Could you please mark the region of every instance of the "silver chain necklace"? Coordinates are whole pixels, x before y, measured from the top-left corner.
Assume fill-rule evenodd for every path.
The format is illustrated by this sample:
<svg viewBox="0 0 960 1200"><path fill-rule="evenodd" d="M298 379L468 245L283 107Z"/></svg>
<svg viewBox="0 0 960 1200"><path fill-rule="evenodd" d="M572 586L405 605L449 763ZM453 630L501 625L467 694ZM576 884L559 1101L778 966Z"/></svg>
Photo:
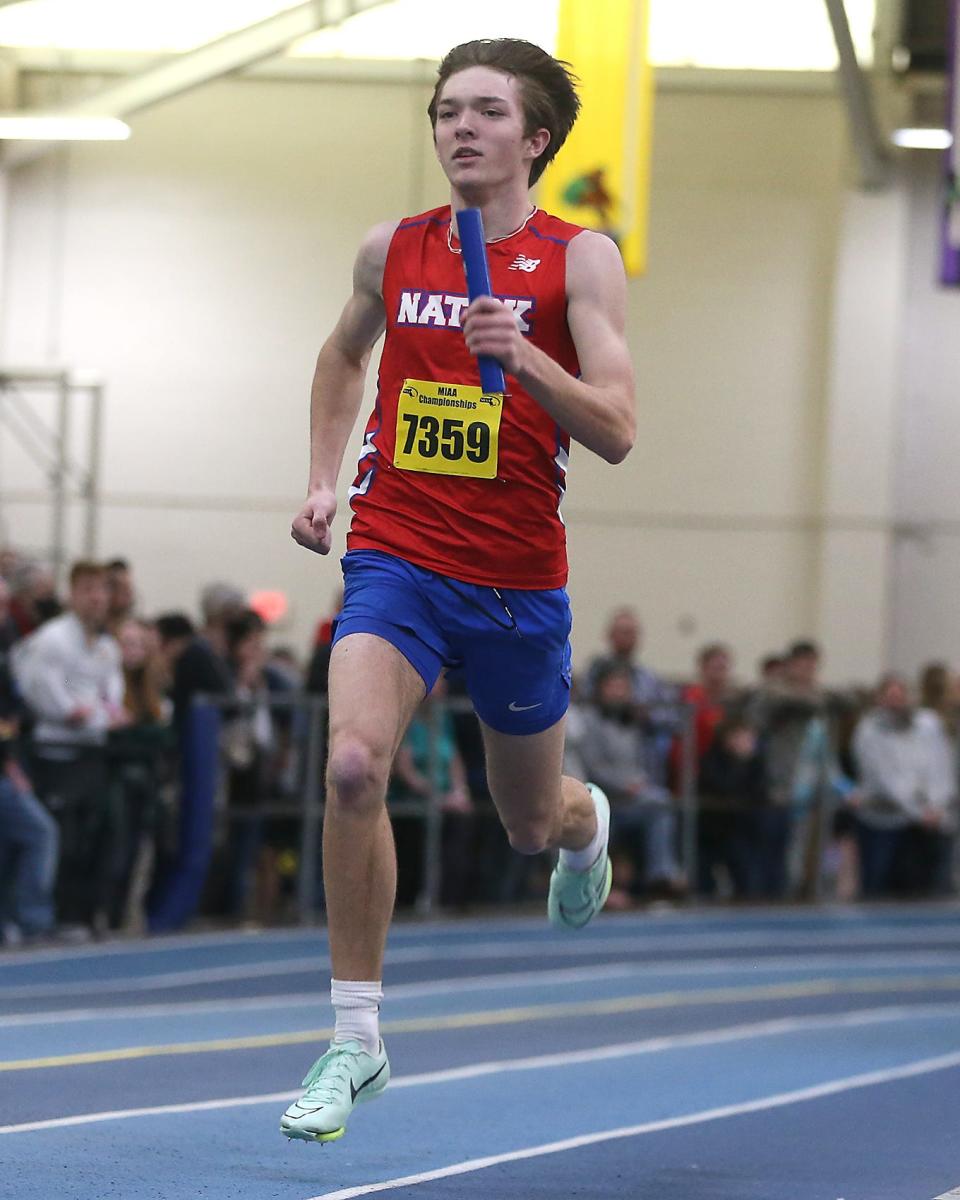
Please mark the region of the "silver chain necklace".
<svg viewBox="0 0 960 1200"><path fill-rule="evenodd" d="M485 239L486 244L493 244L507 239L514 236L525 228L528 223L537 212L537 206L534 205L518 227L512 231L499 237L490 239ZM447 242L449 250L456 254L461 254L461 248L453 246L452 240L453 214L451 214L451 219L448 226L447 237Z"/></svg>

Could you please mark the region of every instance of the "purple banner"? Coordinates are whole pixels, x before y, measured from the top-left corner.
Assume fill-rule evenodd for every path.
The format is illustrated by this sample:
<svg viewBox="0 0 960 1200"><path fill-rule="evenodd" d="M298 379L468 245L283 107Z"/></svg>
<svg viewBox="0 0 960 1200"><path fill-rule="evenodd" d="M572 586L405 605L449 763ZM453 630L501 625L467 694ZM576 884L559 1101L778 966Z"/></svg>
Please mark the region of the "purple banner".
<svg viewBox="0 0 960 1200"><path fill-rule="evenodd" d="M960 0L951 0L949 19L948 52L948 125L953 137L953 144L947 151L945 177L945 193L942 249L941 282L947 286L960 287Z"/></svg>

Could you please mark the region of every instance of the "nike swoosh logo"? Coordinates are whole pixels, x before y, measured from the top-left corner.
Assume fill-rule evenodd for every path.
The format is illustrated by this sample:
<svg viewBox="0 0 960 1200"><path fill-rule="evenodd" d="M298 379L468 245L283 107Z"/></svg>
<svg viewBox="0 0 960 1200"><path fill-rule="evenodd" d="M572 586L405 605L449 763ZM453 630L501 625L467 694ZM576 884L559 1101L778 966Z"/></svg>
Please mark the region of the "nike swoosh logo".
<svg viewBox="0 0 960 1200"><path fill-rule="evenodd" d="M366 1087L377 1079L384 1070L386 1066L386 1061L376 1073L363 1082L359 1087L355 1087L352 1078L350 1082L351 1100L355 1102L357 1095Z"/></svg>
<svg viewBox="0 0 960 1200"><path fill-rule="evenodd" d="M508 707L510 712L521 712L530 710L542 706L542 701L531 705L518 705L515 701L510 703Z"/></svg>
<svg viewBox="0 0 960 1200"><path fill-rule="evenodd" d="M559 908L562 915L574 919L590 910L599 903L601 897L605 886L605 881L602 881L594 890L592 898L588 899L585 903L575 908L570 908L560 903Z"/></svg>

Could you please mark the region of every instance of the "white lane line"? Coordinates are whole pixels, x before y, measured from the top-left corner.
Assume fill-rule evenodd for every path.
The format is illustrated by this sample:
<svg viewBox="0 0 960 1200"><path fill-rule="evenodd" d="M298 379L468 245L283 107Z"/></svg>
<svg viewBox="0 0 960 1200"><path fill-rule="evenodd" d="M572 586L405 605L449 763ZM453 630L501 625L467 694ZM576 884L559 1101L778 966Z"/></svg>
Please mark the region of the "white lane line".
<svg viewBox="0 0 960 1200"><path fill-rule="evenodd" d="M415 1075L396 1077L391 1080L390 1090L472 1079L490 1075L548 1068L663 1052L679 1048L708 1046L819 1029L849 1028L928 1017L960 1015L960 1005L954 1004L884 1006L838 1014L768 1020L684 1034L669 1035L637 1041L519 1059L482 1062ZM144 1117L246 1107L260 1104L288 1102L301 1094L299 1090L150 1107L89 1113L0 1126L0 1134L13 1134Z"/></svg>
<svg viewBox="0 0 960 1200"><path fill-rule="evenodd" d="M719 915L663 909L642 913L604 914L604 926L642 935L656 926L661 930L670 929L682 938L690 927L726 932L738 925L786 926L822 922L824 934L841 933L860 925L908 935L919 927L927 934L933 929L952 926L952 919L960 914L960 906L954 901L913 904L893 912L890 905L859 904L854 907L827 904L803 909L796 906L765 908L761 918L754 912L729 909ZM0 955L3 971L43 963L129 955L161 955L187 946L228 947L266 940L271 942L326 941L326 926L319 924L311 928L279 929L252 928L233 931L208 931L158 935L50 949L26 949ZM393 924L390 936L394 944L432 934L478 931L490 934L533 931L543 926L539 916L479 917L400 922ZM777 936L775 928L766 930L771 939Z"/></svg>
<svg viewBox="0 0 960 1200"><path fill-rule="evenodd" d="M835 953L845 948L852 950L896 939L872 929L854 933L844 932L835 940L821 935L746 935L725 939L721 937L641 939L632 943L620 938L596 938L583 942L553 941L546 937L525 944L499 941L440 947L387 948L386 964L456 961L529 959L532 954L559 957L581 957L606 954L641 955L654 950L727 950L749 954L765 946L778 949L807 947ZM329 966L329 957L325 954L246 964L96 980L0 986L0 1001L14 999L39 999L46 996L121 993L259 978L265 975L307 973ZM960 951L960 921L956 929L938 940L954 942ZM941 953L950 953L954 946L940 948Z"/></svg>
<svg viewBox="0 0 960 1200"><path fill-rule="evenodd" d="M900 1067L833 1080L824 1084L768 1096L752 1101L705 1110L683 1116L583 1135L497 1155L465 1161L429 1171L314 1196L309 1200L345 1200L484 1170L490 1167L554 1154L585 1147L774 1109L960 1066L960 1052L914 1062Z"/></svg>
<svg viewBox="0 0 960 1200"><path fill-rule="evenodd" d="M957 1188L933 1198L933 1200L960 1200L960 1187Z"/></svg>
<svg viewBox="0 0 960 1200"><path fill-rule="evenodd" d="M743 971L743 964L725 957L691 962L687 960L661 960L651 965L604 963L584 967L484 974L408 984L388 985L388 1001L431 996L530 988L547 985L628 979L642 980L665 975L689 976L733 974ZM300 1006L325 1012L329 1001L314 991L227 1000L204 1000L145 1005L111 1005L94 1008L54 1010L0 1016L0 1029L37 1025L174 1016L266 1011ZM767 972L780 974L835 967L851 969L956 968L960 951L936 952L915 951L859 955L853 962L849 955L839 956L830 950L819 954L750 960L751 977Z"/></svg>

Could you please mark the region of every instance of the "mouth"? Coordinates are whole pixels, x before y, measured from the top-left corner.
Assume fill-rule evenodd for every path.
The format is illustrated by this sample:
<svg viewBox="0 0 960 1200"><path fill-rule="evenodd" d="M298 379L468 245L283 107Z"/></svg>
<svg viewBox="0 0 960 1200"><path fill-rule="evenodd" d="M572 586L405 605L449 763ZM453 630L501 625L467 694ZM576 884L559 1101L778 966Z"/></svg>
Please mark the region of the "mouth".
<svg viewBox="0 0 960 1200"><path fill-rule="evenodd" d="M455 161L461 161L465 159L472 158L481 157L480 152L471 148L463 147L456 151L453 157Z"/></svg>

